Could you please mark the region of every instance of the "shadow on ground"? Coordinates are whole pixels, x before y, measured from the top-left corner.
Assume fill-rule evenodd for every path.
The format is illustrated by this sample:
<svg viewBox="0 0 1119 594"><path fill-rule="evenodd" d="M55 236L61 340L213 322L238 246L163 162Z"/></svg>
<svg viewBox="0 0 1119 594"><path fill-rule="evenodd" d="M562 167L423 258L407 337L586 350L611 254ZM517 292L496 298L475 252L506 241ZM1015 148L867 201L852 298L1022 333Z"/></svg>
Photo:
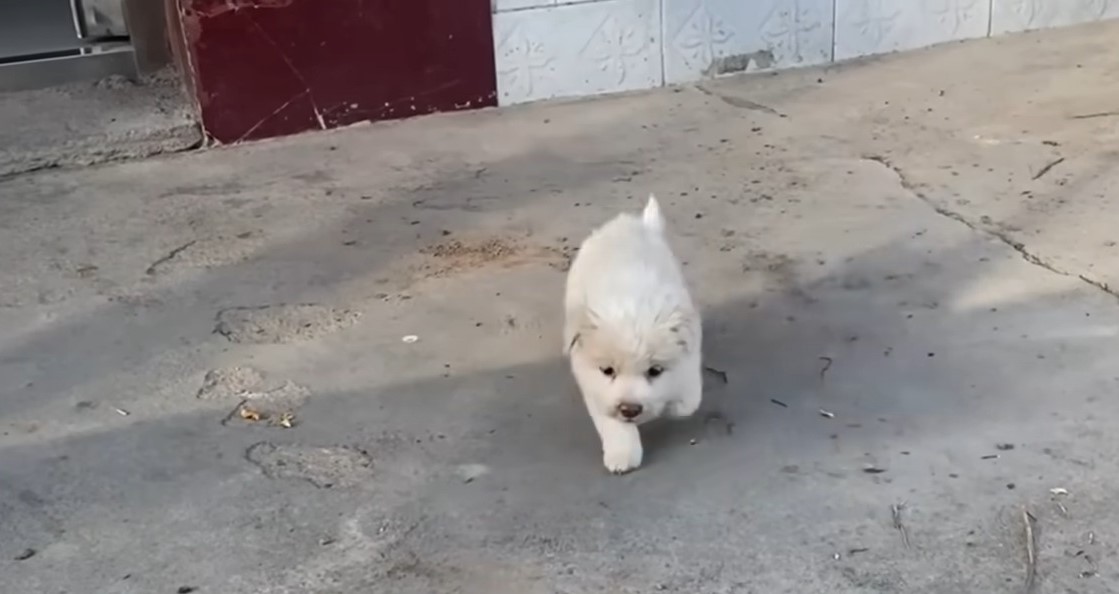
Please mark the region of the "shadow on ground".
<svg viewBox="0 0 1119 594"><path fill-rule="evenodd" d="M1016 511L1026 504L1044 527L1042 583L1103 590L1114 554L1111 542L1080 543L1107 496L1092 477L1114 470L1114 459L1098 443L1119 409L1094 395L1114 384L1095 316L1113 317L1079 288L985 307L961 308L961 298L1005 266L1027 266L1001 245L975 239L933 253L919 245L891 244L853 257L822 276L803 273L817 264L787 260L743 275L766 275L768 289L707 311L707 364L723 373L709 374L706 402L693 420L650 427L648 463L641 471L616 479L600 469L596 441L560 359L466 373L454 371L395 385L320 395L302 411L302 423L292 431L223 427L218 413L175 414L114 429L1 450L5 560L28 548L40 553L5 570L20 591L36 591L49 567L68 567L68 582L121 592L163 590L186 584L229 592L484 591L499 586L523 592L645 591L708 592L834 591L883 592L1012 591L1023 577ZM892 522L891 505L906 502L907 549ZM262 461L245 452L262 440L281 453ZM1057 507L1047 490L1058 484L1077 494ZM122 554L139 543L147 554L141 559ZM1095 583L1078 576L1088 570L1104 572ZM470 343L450 319L446 331ZM88 518L79 532L68 528L79 517Z"/></svg>

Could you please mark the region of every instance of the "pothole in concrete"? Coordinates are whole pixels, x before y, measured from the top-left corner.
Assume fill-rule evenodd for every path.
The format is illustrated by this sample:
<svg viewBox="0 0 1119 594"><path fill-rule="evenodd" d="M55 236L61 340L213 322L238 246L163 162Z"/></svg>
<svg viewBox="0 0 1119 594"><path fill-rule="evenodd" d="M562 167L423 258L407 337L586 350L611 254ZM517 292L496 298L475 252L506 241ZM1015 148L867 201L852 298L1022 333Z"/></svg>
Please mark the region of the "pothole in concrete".
<svg viewBox="0 0 1119 594"><path fill-rule="evenodd" d="M207 372L203 380L203 384L196 396L200 400L217 400L231 398L239 398L248 391L259 388L264 382L263 374L254 368L243 366L215 369Z"/></svg>
<svg viewBox="0 0 1119 594"><path fill-rule="evenodd" d="M557 247L550 247L545 249L553 256L548 265L561 272L568 272L579 248L578 247L569 245L562 245Z"/></svg>
<svg viewBox="0 0 1119 594"><path fill-rule="evenodd" d="M310 389L288 380L269 384L261 372L251 367L238 366L208 371L195 397L204 400L236 400L237 404L222 421L222 425L263 425L275 427L292 428L298 423L297 410L310 398Z"/></svg>
<svg viewBox="0 0 1119 594"><path fill-rule="evenodd" d="M570 257L560 249L526 244L514 240L501 237L490 237L475 239L452 239L430 245L420 250L420 254L426 257L424 262L418 266L419 272L422 276L428 278L449 276L487 267L505 268L535 262L544 262L563 271L568 266Z"/></svg>
<svg viewBox="0 0 1119 594"><path fill-rule="evenodd" d="M373 464L369 455L364 451L354 448L341 446L319 447L295 444L291 445L279 445L268 442L260 442L251 446L246 453L246 458L261 469L266 476L272 479L294 479L307 481L319 488L350 487L370 479L373 474Z"/></svg>
<svg viewBox="0 0 1119 594"><path fill-rule="evenodd" d="M238 307L225 309L219 312L215 332L235 343L266 344L280 344L313 339L348 328L356 323L360 316L359 312L347 309L333 308L315 304L281 304L252 307Z"/></svg>
<svg viewBox="0 0 1119 594"><path fill-rule="evenodd" d="M262 391L247 391L242 394L242 400L223 421L223 425L237 424L244 425L265 425L290 429L300 422L296 412L306 401L310 394L309 389L290 381L286 381L279 386Z"/></svg>

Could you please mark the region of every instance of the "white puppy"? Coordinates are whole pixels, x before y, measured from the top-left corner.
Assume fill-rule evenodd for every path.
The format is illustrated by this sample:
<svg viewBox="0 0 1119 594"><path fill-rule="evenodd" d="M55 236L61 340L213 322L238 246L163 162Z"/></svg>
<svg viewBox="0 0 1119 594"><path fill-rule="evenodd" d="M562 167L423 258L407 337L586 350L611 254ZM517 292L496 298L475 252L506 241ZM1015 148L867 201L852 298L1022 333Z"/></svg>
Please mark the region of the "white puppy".
<svg viewBox="0 0 1119 594"><path fill-rule="evenodd" d="M665 224L656 199L651 195L641 217L624 212L600 227L583 242L567 276L565 304L565 352L570 358L572 370L602 443L604 466L617 475L637 468L642 464L643 450L638 425L662 416L681 418L695 413L702 397L701 318L689 295L684 278L665 236Z"/></svg>

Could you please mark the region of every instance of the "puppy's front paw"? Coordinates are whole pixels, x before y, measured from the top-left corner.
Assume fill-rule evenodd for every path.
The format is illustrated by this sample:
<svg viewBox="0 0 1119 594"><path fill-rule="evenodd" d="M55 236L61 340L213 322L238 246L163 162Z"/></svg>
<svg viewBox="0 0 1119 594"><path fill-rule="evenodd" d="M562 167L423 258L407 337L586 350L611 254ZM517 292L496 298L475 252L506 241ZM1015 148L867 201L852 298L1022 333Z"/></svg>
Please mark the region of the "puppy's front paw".
<svg viewBox="0 0 1119 594"><path fill-rule="evenodd" d="M642 459L642 453L640 449L636 450L620 448L621 449L608 450L604 451L603 461L606 468L612 473L618 475L624 474L637 469L641 465Z"/></svg>
<svg viewBox="0 0 1119 594"><path fill-rule="evenodd" d="M643 449L635 426L630 436L628 431L625 435L619 434L603 442L603 464L613 474L623 474L637 469L641 465L643 456Z"/></svg>

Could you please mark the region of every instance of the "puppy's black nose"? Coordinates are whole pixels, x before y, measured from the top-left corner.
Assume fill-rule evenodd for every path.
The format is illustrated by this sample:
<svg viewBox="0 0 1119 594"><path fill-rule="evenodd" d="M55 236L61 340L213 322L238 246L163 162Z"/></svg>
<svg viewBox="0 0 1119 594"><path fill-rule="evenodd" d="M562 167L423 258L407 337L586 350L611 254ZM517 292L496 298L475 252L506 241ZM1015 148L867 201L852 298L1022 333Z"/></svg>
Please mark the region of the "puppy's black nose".
<svg viewBox="0 0 1119 594"><path fill-rule="evenodd" d="M643 410L643 406L639 404L627 403L618 404L617 410L621 416L627 419L633 419L639 416Z"/></svg>

